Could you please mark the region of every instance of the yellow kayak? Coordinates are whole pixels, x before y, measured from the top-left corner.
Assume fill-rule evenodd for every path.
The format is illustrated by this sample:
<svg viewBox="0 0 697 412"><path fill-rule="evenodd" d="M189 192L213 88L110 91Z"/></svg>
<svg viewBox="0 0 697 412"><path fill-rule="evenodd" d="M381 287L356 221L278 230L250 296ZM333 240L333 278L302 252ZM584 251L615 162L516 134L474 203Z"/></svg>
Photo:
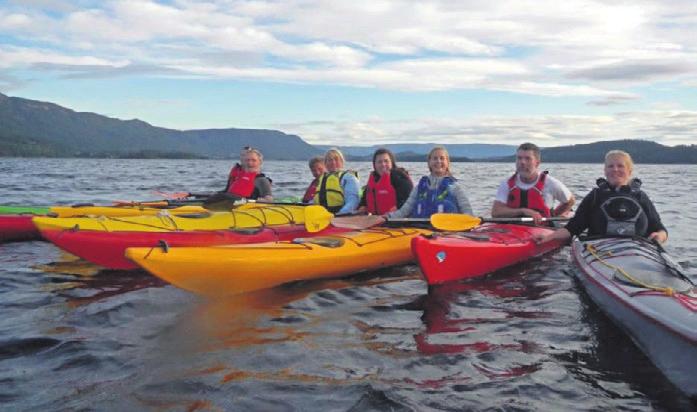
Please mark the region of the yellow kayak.
<svg viewBox="0 0 697 412"><path fill-rule="evenodd" d="M150 215L128 216L100 216L65 218L34 217L33 222L41 230L72 230L76 229L111 232L125 231L142 232L160 232L206 230L217 230L235 228L254 228L263 226L304 223L304 206L291 206L269 205L240 208L227 212L211 212L207 211L178 214L172 214L170 210L160 210L158 214Z"/></svg>
<svg viewBox="0 0 697 412"><path fill-rule="evenodd" d="M140 206L51 206L49 209L49 215L62 218L73 217L106 216L124 217L127 216L153 215L157 214L165 210L169 213L175 215L179 214L200 213L207 211L202 207L197 205L188 205L167 209L154 207Z"/></svg>
<svg viewBox="0 0 697 412"><path fill-rule="evenodd" d="M128 248L125 256L160 278L180 288L211 297L238 294L272 287L292 281L336 277L363 271L410 263L413 259L410 247L411 239L422 233L430 233L430 230L407 228L375 228L336 235L296 239L289 242L274 242L254 244L201 247L147 248Z"/></svg>

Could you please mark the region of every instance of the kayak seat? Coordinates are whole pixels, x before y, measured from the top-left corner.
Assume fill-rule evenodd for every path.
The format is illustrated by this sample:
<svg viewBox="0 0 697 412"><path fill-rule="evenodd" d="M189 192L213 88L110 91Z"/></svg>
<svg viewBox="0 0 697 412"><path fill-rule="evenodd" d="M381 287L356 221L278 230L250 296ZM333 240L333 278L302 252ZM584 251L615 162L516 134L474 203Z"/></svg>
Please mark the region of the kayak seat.
<svg viewBox="0 0 697 412"><path fill-rule="evenodd" d="M264 227L260 227L240 228L234 228L234 227L230 229L232 232L241 234L246 235L253 235L258 233L262 231Z"/></svg>
<svg viewBox="0 0 697 412"><path fill-rule="evenodd" d="M339 238L321 237L313 237L309 238L297 238L293 239L292 243L299 244L314 244L325 247L333 248L337 248L343 246L345 242L344 239Z"/></svg>
<svg viewBox="0 0 697 412"><path fill-rule="evenodd" d="M185 218L196 219L203 218L207 218L211 216L210 213L202 212L199 213L181 214L176 215L176 217Z"/></svg>

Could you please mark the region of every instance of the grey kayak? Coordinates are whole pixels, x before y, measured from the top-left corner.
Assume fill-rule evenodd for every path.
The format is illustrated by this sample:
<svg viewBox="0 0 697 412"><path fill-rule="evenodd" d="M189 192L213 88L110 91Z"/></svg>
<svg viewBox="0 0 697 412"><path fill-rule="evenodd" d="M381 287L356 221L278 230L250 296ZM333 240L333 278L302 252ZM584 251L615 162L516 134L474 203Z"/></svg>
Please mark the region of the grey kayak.
<svg viewBox="0 0 697 412"><path fill-rule="evenodd" d="M616 324L622 328L672 383L690 397L697 397L697 291L694 284L674 261L661 248L645 239L637 238L604 238L600 239L574 239L572 246L572 255L579 269L576 274L590 297Z"/></svg>

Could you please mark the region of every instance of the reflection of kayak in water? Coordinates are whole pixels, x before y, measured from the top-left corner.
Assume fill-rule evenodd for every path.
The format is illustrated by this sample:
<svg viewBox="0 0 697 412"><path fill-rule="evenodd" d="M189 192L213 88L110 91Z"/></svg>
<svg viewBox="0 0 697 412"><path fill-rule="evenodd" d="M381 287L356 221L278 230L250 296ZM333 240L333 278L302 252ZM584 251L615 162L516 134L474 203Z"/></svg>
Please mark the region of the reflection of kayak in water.
<svg viewBox="0 0 697 412"><path fill-rule="evenodd" d="M552 232L554 228L537 226L493 223L486 223L469 231L463 232L441 233L416 237L412 242L413 253L428 283L432 285L450 281L478 277L552 251L562 246L563 242L559 241L536 244L532 239L532 235Z"/></svg>
<svg viewBox="0 0 697 412"><path fill-rule="evenodd" d="M429 230L405 228L401 229L374 228L338 235L300 238L287 242L205 247L177 248L127 248L126 256L153 274L183 289L209 296L232 295L275 286L292 281L337 277L359 272L404 264L412 261L410 243L412 238Z"/></svg>
<svg viewBox="0 0 697 412"><path fill-rule="evenodd" d="M694 375L697 368L697 292L693 283L661 248L643 238L606 238L598 239L574 240L572 247L574 259L579 269L577 276L591 298L618 326L622 328L673 384L690 396L697 396L697 380Z"/></svg>

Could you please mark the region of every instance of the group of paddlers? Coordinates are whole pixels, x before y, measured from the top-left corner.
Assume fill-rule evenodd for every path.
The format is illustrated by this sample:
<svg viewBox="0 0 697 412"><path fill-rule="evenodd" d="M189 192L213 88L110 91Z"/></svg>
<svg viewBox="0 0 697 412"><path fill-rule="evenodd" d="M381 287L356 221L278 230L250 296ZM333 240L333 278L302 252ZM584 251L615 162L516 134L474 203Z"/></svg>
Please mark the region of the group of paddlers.
<svg viewBox="0 0 697 412"><path fill-rule="evenodd" d="M565 227L535 240L541 242L578 235L587 230L588 235L641 236L661 242L667 241L667 232L651 200L641 189L641 180L632 177L633 161L628 153L618 150L609 151L605 156L604 169L605 178L597 179L597 186L586 195L575 212L571 213L576 198L562 182L540 169L541 155L539 147L531 143L523 143L516 149L516 172L499 184L491 211L492 217L532 217L536 224L545 224L547 218L572 216ZM322 205L334 214L350 214L363 213L381 215L387 218L424 218L436 213L457 213L472 214L472 209L464 190L451 172L449 153L442 145L431 149L427 156L429 174L421 177L415 186L407 170L398 166L394 154L384 147L376 150L372 158L373 168L365 186L361 188L357 172L345 168L345 158L339 149L329 149L323 157L310 158L309 167L314 178L303 195L303 203ZM225 192L236 196L264 201L273 201L271 180L261 172L264 157L259 150L245 146L240 155L240 162L232 168Z"/></svg>

